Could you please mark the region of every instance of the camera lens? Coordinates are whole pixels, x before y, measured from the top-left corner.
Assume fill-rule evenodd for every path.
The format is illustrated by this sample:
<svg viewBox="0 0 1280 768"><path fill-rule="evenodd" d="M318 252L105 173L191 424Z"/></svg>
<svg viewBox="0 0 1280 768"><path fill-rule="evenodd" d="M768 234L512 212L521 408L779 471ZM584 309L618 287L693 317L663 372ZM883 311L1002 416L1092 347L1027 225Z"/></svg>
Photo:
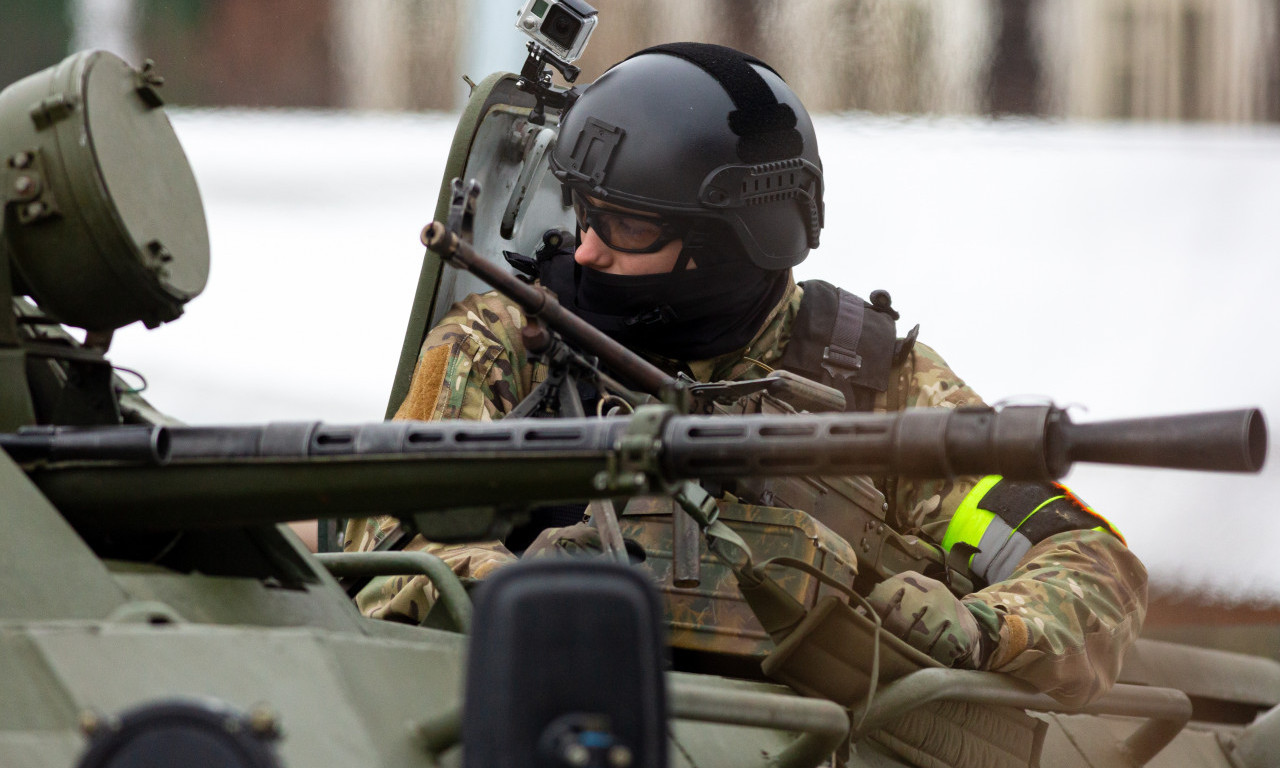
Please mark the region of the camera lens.
<svg viewBox="0 0 1280 768"><path fill-rule="evenodd" d="M541 26L540 30L547 38L567 51L572 47L575 39L583 25L583 21L562 5L557 4L551 8Z"/></svg>

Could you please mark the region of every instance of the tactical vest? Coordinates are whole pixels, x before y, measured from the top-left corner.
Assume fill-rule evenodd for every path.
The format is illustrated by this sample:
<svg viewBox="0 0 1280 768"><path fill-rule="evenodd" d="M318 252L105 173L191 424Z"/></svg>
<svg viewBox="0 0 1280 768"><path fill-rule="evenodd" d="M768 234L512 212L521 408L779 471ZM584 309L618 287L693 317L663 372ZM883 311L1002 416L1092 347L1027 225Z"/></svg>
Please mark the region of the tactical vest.
<svg viewBox="0 0 1280 768"><path fill-rule="evenodd" d="M913 347L919 328L917 324L904 339L897 339L895 322L900 316L892 307L889 294L883 290L872 291L870 303L821 279L802 282L803 298L792 328L792 334L778 366L841 391L846 397L846 411L870 411L878 393L886 391L895 365L901 362Z"/></svg>

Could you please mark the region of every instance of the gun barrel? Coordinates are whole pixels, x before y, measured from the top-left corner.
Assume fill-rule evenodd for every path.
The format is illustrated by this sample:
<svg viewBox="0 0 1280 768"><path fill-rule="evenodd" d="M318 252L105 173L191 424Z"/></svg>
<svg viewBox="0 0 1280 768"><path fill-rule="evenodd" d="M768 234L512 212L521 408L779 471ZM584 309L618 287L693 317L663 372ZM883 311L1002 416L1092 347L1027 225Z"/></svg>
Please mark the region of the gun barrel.
<svg viewBox="0 0 1280 768"><path fill-rule="evenodd" d="M1264 417L1258 408L1177 416L1127 419L1095 423L1075 424L1064 418L1060 428L1063 451L1069 460L1076 461L1219 471L1256 472L1262 468L1267 452L1267 431Z"/></svg>
<svg viewBox="0 0 1280 768"><path fill-rule="evenodd" d="M998 408L914 409L898 414L819 414L769 418L679 417L670 420L665 437L664 467L672 477L728 478L754 476L867 474L924 477L1000 474L1013 479L1050 480L1064 476L1074 462L1083 461L1169 468L1248 472L1259 471L1265 459L1267 439L1265 420L1258 409L1073 425L1062 410L1047 405Z"/></svg>
<svg viewBox="0 0 1280 768"><path fill-rule="evenodd" d="M1265 459L1266 426L1258 410L1076 425L1051 406L911 410L889 414L824 414L789 416L680 416L667 406L651 406L628 418L526 419L492 422L382 422L350 426L307 423L243 427L171 427L164 430L167 465L122 463L120 454L106 449L98 457L77 453L73 463L43 463L28 469L33 481L62 512L90 526L160 528L239 525L374 514L415 515L468 508L523 509L533 505L660 489L661 483L684 479L730 479L748 476L869 474L929 477L999 474L1015 479L1052 479L1062 476L1074 461L1090 461L1197 469L1257 472ZM449 526L467 523L456 515Z"/></svg>
<svg viewBox="0 0 1280 768"><path fill-rule="evenodd" d="M8 453L13 460L18 462L47 461L105 460L162 464L168 460L170 453L170 440L167 428L155 426L87 427L42 426L22 428L16 433L0 434L0 448Z"/></svg>
<svg viewBox="0 0 1280 768"><path fill-rule="evenodd" d="M658 397L676 384L673 378L564 308L548 290L526 283L483 257L469 244L439 222L433 222L422 229L421 240L426 247L450 263L474 274L521 306L527 315L540 318L579 348L600 359L604 366L633 387Z"/></svg>

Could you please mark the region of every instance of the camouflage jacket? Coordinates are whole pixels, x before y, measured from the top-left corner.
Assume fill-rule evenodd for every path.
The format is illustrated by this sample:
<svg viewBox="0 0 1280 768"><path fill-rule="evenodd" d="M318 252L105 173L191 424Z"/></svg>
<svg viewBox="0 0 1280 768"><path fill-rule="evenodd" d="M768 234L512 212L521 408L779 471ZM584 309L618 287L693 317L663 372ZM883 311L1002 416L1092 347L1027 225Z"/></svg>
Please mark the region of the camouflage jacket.
<svg viewBox="0 0 1280 768"><path fill-rule="evenodd" d="M1089 701L1109 689L1118 674L1124 652L1139 634L1146 607L1146 570L1114 535L1092 531L1073 531L1052 536L1031 549L1010 577L965 598L1000 629L998 646L986 668L1012 674L1067 703ZM470 296L457 304L425 340L408 396L396 414L396 419L500 419L547 375L545 367L529 360L518 333L525 322L522 311L496 292ZM882 412L912 407L955 407L983 402L932 349L918 343L895 370L888 391L879 395L873 410ZM890 504L890 519L900 531L941 541L952 514L978 478L918 481L890 478L880 481ZM800 303L803 289L793 284L747 348L710 360L681 364L698 381L733 380L763 375L783 356ZM423 577L389 579L361 594L361 608L367 615L419 619L434 595ZM479 577L515 558L498 544L446 547L417 538L408 548L437 552L461 575ZM347 535L347 550L373 549L396 524L388 518L352 522Z"/></svg>

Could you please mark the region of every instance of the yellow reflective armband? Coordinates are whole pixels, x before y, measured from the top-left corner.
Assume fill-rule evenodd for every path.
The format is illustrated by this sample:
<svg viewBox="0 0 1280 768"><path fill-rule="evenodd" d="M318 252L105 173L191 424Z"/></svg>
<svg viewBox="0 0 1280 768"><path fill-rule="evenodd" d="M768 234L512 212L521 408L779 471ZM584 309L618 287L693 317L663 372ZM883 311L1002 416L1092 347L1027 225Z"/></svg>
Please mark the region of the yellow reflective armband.
<svg viewBox="0 0 1280 768"><path fill-rule="evenodd" d="M948 553L958 544L966 544L977 550L969 559L969 567L974 574L989 585L1002 580L1012 572L1032 546L1055 534L1071 530L1096 530L1108 532L1123 541L1123 536L1107 521L1086 505L1071 491L1056 483L1007 481L997 474L982 478L962 501L952 518L944 535L943 547Z"/></svg>

